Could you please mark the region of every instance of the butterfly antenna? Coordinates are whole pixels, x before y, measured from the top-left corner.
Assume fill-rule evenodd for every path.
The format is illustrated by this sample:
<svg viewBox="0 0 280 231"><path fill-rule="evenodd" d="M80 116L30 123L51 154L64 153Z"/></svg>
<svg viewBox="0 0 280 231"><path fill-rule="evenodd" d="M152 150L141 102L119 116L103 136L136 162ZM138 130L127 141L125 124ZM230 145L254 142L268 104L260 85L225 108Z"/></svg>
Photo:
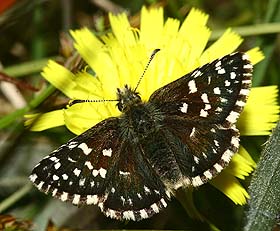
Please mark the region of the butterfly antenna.
<svg viewBox="0 0 280 231"><path fill-rule="evenodd" d="M146 65L142 74L138 81L136 86L134 90L135 92L138 87L146 72L148 68L156 53L160 51L160 49L155 49L152 53L147 64Z"/></svg>
<svg viewBox="0 0 280 231"><path fill-rule="evenodd" d="M69 106L73 106L73 105L78 103L93 102L104 102L119 101L117 100L112 100L114 99L110 100L84 100L76 99L78 100L73 100L69 102Z"/></svg>

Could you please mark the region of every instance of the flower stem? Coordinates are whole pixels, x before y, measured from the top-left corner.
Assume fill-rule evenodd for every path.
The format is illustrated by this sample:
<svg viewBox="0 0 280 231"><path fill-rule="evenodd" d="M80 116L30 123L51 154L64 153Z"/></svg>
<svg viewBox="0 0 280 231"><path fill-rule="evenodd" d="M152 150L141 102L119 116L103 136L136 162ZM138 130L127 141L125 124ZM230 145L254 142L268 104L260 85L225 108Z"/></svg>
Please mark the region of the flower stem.
<svg viewBox="0 0 280 231"><path fill-rule="evenodd" d="M4 200L0 203L0 213L1 213L12 205L17 201L20 199L29 192L32 186L30 183L28 183L10 196Z"/></svg>
<svg viewBox="0 0 280 231"><path fill-rule="evenodd" d="M40 72L44 66L46 66L48 60L51 59L57 59L57 57L51 57L49 58L45 58L37 60L35 60L19 64L11 66L4 68L3 72L10 76L15 77L19 77L23 76Z"/></svg>
<svg viewBox="0 0 280 231"><path fill-rule="evenodd" d="M280 23L276 22L278 23L270 23L258 24L249 26L237 27L231 29L236 32L243 37L249 36L253 36L265 34L275 34L280 32ZM215 40L217 39L223 34L225 30L214 30L210 38L210 40Z"/></svg>

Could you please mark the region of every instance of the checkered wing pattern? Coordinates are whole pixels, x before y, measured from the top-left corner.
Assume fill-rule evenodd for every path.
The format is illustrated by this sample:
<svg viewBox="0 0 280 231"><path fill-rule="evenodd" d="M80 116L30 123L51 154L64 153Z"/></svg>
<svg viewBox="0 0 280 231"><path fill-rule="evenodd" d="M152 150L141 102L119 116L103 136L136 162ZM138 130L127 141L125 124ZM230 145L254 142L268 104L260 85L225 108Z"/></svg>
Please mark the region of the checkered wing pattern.
<svg viewBox="0 0 280 231"><path fill-rule="evenodd" d="M165 187L150 165L145 158L139 146L133 145L129 142L120 138L119 122L117 118L105 120L98 124L81 135L71 140L44 158L33 170L30 179L38 189L63 201L69 201L76 205L85 204L98 204L102 212L111 218L122 219L138 220L149 217L158 212L167 205L166 201L170 196Z"/></svg>
<svg viewBox="0 0 280 231"><path fill-rule="evenodd" d="M161 142L162 138L157 138L163 134L169 133L166 145L171 147L173 142L177 143L174 151L177 161L176 165L180 170L173 181L174 187L177 188L183 185L188 185L199 186L215 176L228 164L233 154L237 152L239 147L239 132L234 126L246 102L251 84L252 67L247 54L238 52L223 57L201 67L171 83L155 91L150 98L149 102L157 105L165 116L163 127L166 131L154 136L153 144ZM165 171L165 165L155 157L153 164L162 175ZM178 150L179 145L183 151ZM168 156L162 158L167 160Z"/></svg>
<svg viewBox="0 0 280 231"><path fill-rule="evenodd" d="M124 89L117 89L117 106L122 113L120 117L106 119L62 146L43 159L33 170L30 179L38 189L64 201L71 201L74 205L87 204L97 204L105 215L112 218L138 221L151 216L167 206L167 201L178 188L184 186L199 186L216 176L229 163L232 156L239 149L239 133L235 126L237 120L246 102L251 82L252 67L247 54L239 52L225 56L201 67L154 92L148 102L142 102L139 93L125 85Z"/></svg>

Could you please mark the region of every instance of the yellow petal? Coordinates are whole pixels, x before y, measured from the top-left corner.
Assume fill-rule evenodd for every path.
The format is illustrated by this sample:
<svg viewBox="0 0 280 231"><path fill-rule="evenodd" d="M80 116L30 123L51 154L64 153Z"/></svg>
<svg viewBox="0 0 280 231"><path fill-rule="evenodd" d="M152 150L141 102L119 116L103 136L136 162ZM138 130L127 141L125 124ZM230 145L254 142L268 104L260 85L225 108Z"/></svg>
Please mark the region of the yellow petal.
<svg viewBox="0 0 280 231"><path fill-rule="evenodd" d="M228 173L224 171L222 171L219 175L209 182L211 183L211 184L223 193L228 197L236 204L242 205L246 204L246 200L249 198L249 194L247 192L238 181L235 177Z"/></svg>
<svg viewBox="0 0 280 231"><path fill-rule="evenodd" d="M102 89L99 90L103 92L103 97L106 99L114 99L115 97L116 88L119 87L118 72L116 66L108 53L108 48L87 29L87 28L70 32L75 40L75 47L83 58L97 75L99 80L102 84Z"/></svg>
<svg viewBox="0 0 280 231"><path fill-rule="evenodd" d="M201 63L198 63L198 59L201 55L206 46L207 43L210 36L210 31L206 26L207 21L209 16L201 11L194 8L193 8L188 15L182 25L179 31L179 35L183 37L184 38L184 42L188 47L188 48L184 53L185 60L189 61L188 62L188 66L186 66L186 70L188 70L198 66Z"/></svg>
<svg viewBox="0 0 280 231"><path fill-rule="evenodd" d="M75 76L74 74L69 71L69 70L57 63L51 60L50 59L47 66L43 69L42 76L54 86L64 93L64 94L70 98L75 98L76 94L75 95L74 88L76 87Z"/></svg>
<svg viewBox="0 0 280 231"><path fill-rule="evenodd" d="M78 135L82 133L92 127L105 118L108 118L114 116L110 113L113 112L117 117L120 113L116 108L115 104L111 102L105 102L107 103L101 102L97 102L95 103L79 103L67 108L68 109L64 110L64 115L65 123L68 129L74 133Z"/></svg>
<svg viewBox="0 0 280 231"><path fill-rule="evenodd" d="M123 13L116 16L115 16L111 13L109 13L109 18L111 27L114 35L120 46L129 48L130 47L135 46L136 42L134 33L131 27L127 17L126 14Z"/></svg>
<svg viewBox="0 0 280 231"><path fill-rule="evenodd" d="M264 59L264 55L262 51L261 51L259 47L254 47L256 48L253 48L246 52L249 56L250 57L250 61L251 61L253 65L259 62Z"/></svg>
<svg viewBox="0 0 280 231"><path fill-rule="evenodd" d="M158 48L162 48L157 46L161 45L160 44L159 41L163 31L164 22L163 13L163 8L153 8L149 10L147 10L144 6L141 11L141 19L140 32L141 30L140 37L140 43L145 44L151 52L152 50Z"/></svg>
<svg viewBox="0 0 280 231"><path fill-rule="evenodd" d="M25 122L25 126L31 126L30 129L30 130L35 131L40 131L55 127L56 127L64 125L64 119L63 110L56 110L54 111L49 112L42 114L39 113L35 114L29 114L25 115L25 117L27 120Z"/></svg>
<svg viewBox="0 0 280 231"><path fill-rule="evenodd" d="M200 65L203 65L223 56L227 54L231 53L236 50L243 40L238 34L234 32L230 29L227 29L223 35L207 49L204 51L202 56L201 57L200 61Z"/></svg>
<svg viewBox="0 0 280 231"><path fill-rule="evenodd" d="M249 155L245 149L241 146L238 152L233 157L228 167L225 168L224 171L232 175L241 179L245 179L245 177L249 175L254 169L254 168L256 165L252 158L248 157Z"/></svg>
<svg viewBox="0 0 280 231"><path fill-rule="evenodd" d="M278 90L277 86L267 86L265 87L258 87L252 88L251 92L246 105L237 123L237 127L239 128L241 135L269 135L272 128L274 128L276 122L279 118L279 112L280 108L277 102Z"/></svg>

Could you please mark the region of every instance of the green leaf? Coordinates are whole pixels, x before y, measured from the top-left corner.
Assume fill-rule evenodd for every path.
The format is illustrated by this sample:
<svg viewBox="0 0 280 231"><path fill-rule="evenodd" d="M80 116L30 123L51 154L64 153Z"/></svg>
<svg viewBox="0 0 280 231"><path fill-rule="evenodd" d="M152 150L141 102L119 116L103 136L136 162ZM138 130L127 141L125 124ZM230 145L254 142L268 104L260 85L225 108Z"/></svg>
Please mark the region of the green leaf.
<svg viewBox="0 0 280 231"><path fill-rule="evenodd" d="M246 224L244 230L246 231L267 230L271 230L277 221L275 220L279 214L280 208L280 141L280 121L273 132L273 133L267 142L256 170L249 187L249 193L251 197L249 204L249 209L246 214Z"/></svg>

